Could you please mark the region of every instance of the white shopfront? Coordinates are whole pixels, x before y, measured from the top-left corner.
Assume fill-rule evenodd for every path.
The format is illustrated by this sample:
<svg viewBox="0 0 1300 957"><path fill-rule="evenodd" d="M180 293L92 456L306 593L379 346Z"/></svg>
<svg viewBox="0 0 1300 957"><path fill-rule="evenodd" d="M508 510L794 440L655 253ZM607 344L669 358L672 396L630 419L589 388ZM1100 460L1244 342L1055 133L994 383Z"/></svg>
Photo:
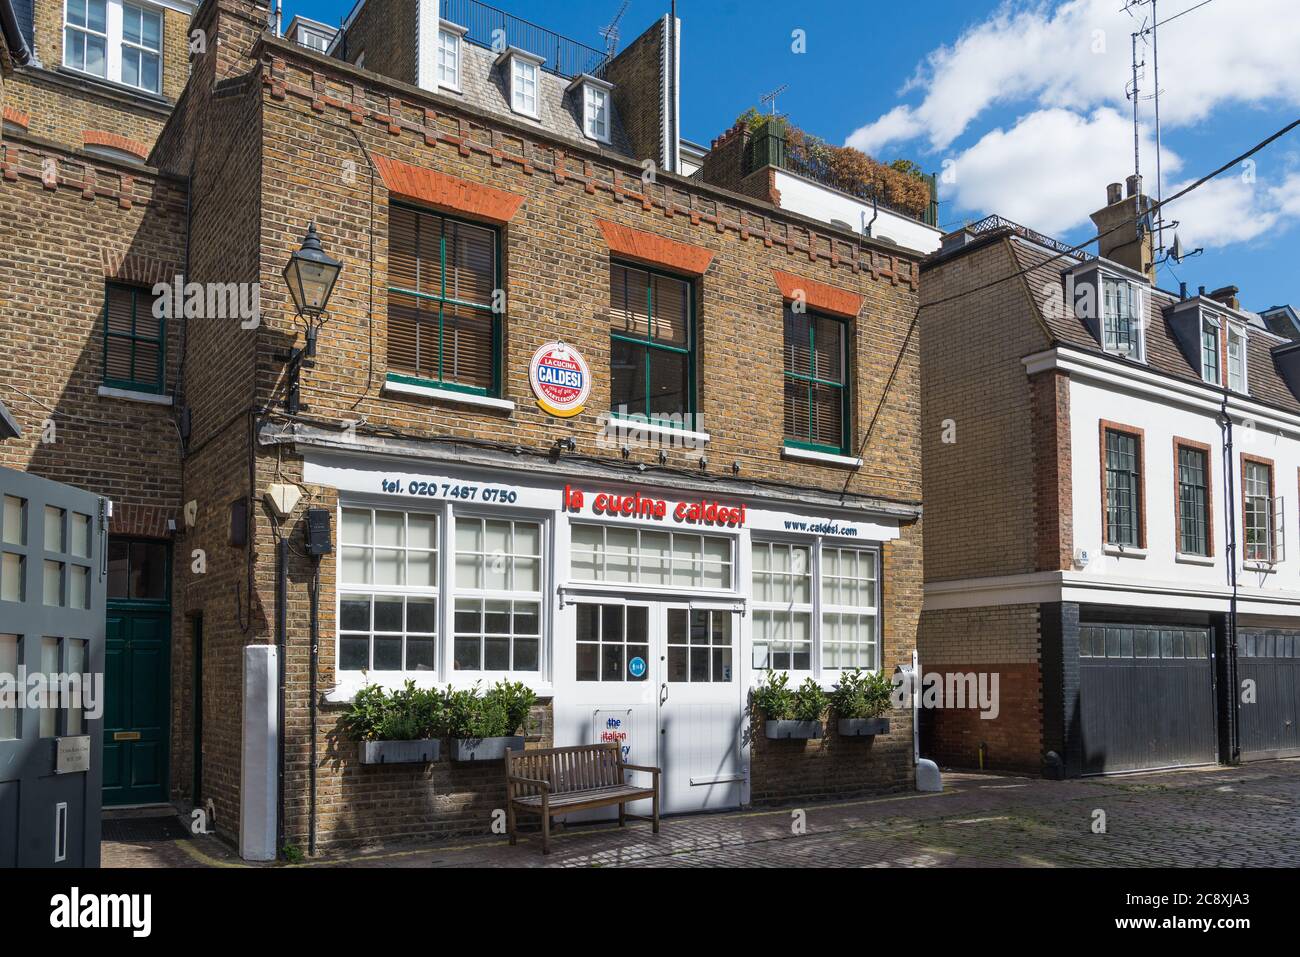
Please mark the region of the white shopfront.
<svg viewBox="0 0 1300 957"><path fill-rule="evenodd" d="M794 683L812 675L829 688L845 666L880 667L882 543L898 538L901 516L832 509L807 512L771 493L750 496L629 481L575 478L582 467L513 470L343 452L307 450L304 482L337 489L337 686L329 697L344 700L367 682L463 685L504 679L524 681L553 702L555 746L617 740L630 763L663 767L664 813L740 806L749 800L746 694L770 666L790 673Z"/></svg>

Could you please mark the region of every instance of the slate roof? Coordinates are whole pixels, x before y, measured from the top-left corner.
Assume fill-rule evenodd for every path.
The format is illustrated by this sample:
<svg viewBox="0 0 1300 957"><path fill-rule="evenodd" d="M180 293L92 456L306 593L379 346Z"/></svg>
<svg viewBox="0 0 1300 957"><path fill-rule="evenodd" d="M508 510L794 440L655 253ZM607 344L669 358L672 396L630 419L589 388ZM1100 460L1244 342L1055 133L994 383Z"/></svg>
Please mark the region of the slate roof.
<svg viewBox="0 0 1300 957"><path fill-rule="evenodd" d="M582 97L579 89L568 95L566 89L572 81L544 69L539 69L539 121L511 111L508 93L509 62L496 66L497 54L466 39L462 44L461 94L469 104L485 111L507 117L519 123L535 125L551 134L590 145L596 142L584 136L582 122ZM611 115L611 144L596 144L630 157L632 152L623 124L611 97L609 103ZM442 94L456 97L454 93L442 89Z"/></svg>
<svg viewBox="0 0 1300 957"><path fill-rule="evenodd" d="M1008 238L1016 263L1026 271L1025 279L1040 315L1056 342L1122 362L1132 362L1105 352L1084 321L1065 308L1062 274L1083 261L1063 256L1010 232ZM1215 304L1214 309L1247 322L1247 382L1250 399L1295 415L1300 415L1300 403L1279 372L1271 350L1291 342L1266 330L1253 315ZM1147 361L1132 364L1184 381L1204 384L1199 368L1193 365L1180 347L1167 318L1167 309L1181 301L1179 295L1150 287L1145 298L1148 313L1144 341Z"/></svg>

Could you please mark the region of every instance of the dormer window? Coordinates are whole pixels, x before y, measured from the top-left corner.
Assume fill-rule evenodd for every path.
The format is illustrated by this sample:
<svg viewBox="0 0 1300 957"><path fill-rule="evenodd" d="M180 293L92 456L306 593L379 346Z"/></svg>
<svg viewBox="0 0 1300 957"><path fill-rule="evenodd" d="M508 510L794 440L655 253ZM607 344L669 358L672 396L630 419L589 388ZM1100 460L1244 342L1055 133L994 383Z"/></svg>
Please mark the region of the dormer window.
<svg viewBox="0 0 1300 957"><path fill-rule="evenodd" d="M443 19L439 25L436 50L436 76L438 88L461 92L462 39L467 28Z"/></svg>
<svg viewBox="0 0 1300 957"><path fill-rule="evenodd" d="M1102 277L1102 315L1103 347L1105 351L1139 361L1143 359L1140 312L1141 296L1136 284L1127 280L1110 277Z"/></svg>
<svg viewBox="0 0 1300 957"><path fill-rule="evenodd" d="M1220 360L1220 336L1221 330L1219 321L1211 316L1205 316L1202 321L1201 339L1202 347L1202 377L1205 382L1215 385L1221 385Z"/></svg>
<svg viewBox="0 0 1300 957"><path fill-rule="evenodd" d="M498 59L497 63L505 68L509 86L510 107L515 113L534 119L539 119L539 100L541 65L545 61L541 57L515 47L508 47Z"/></svg>
<svg viewBox="0 0 1300 957"><path fill-rule="evenodd" d="M1246 334L1243 328L1235 324L1229 324L1227 342L1227 358L1228 386L1231 391L1245 394L1247 390L1246 367Z"/></svg>
<svg viewBox="0 0 1300 957"><path fill-rule="evenodd" d="M613 85L588 74L582 74L576 78L570 86L569 91L576 99L576 103L580 111L583 133L588 138L606 144L611 142L611 110Z"/></svg>

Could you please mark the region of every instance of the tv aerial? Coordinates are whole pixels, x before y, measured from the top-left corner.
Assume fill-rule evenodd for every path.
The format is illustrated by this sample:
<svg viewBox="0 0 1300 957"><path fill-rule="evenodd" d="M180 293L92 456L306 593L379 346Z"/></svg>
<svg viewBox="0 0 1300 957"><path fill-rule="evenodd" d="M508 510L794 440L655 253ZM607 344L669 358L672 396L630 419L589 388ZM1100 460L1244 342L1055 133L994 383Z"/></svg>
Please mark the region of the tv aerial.
<svg viewBox="0 0 1300 957"><path fill-rule="evenodd" d="M782 84L780 87L765 94L760 97L760 101L766 106L770 106L770 112L772 116L785 115L777 113L777 98L789 89L789 84Z"/></svg>
<svg viewBox="0 0 1300 957"><path fill-rule="evenodd" d="M600 36L605 40L605 52L607 61L611 59L616 55L621 36L620 31L620 23L630 5L630 0L624 0L619 12L609 24L598 31Z"/></svg>

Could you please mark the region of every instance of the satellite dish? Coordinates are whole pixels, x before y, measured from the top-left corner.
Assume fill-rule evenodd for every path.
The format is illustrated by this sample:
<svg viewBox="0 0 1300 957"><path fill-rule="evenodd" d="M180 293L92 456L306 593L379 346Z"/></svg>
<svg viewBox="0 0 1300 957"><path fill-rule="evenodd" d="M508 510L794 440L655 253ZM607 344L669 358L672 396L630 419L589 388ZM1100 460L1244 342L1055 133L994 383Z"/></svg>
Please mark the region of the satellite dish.
<svg viewBox="0 0 1300 957"><path fill-rule="evenodd" d="M1181 262L1183 258L1183 251L1180 239L1177 233L1175 233L1173 244L1170 253L1170 258L1177 262Z"/></svg>

